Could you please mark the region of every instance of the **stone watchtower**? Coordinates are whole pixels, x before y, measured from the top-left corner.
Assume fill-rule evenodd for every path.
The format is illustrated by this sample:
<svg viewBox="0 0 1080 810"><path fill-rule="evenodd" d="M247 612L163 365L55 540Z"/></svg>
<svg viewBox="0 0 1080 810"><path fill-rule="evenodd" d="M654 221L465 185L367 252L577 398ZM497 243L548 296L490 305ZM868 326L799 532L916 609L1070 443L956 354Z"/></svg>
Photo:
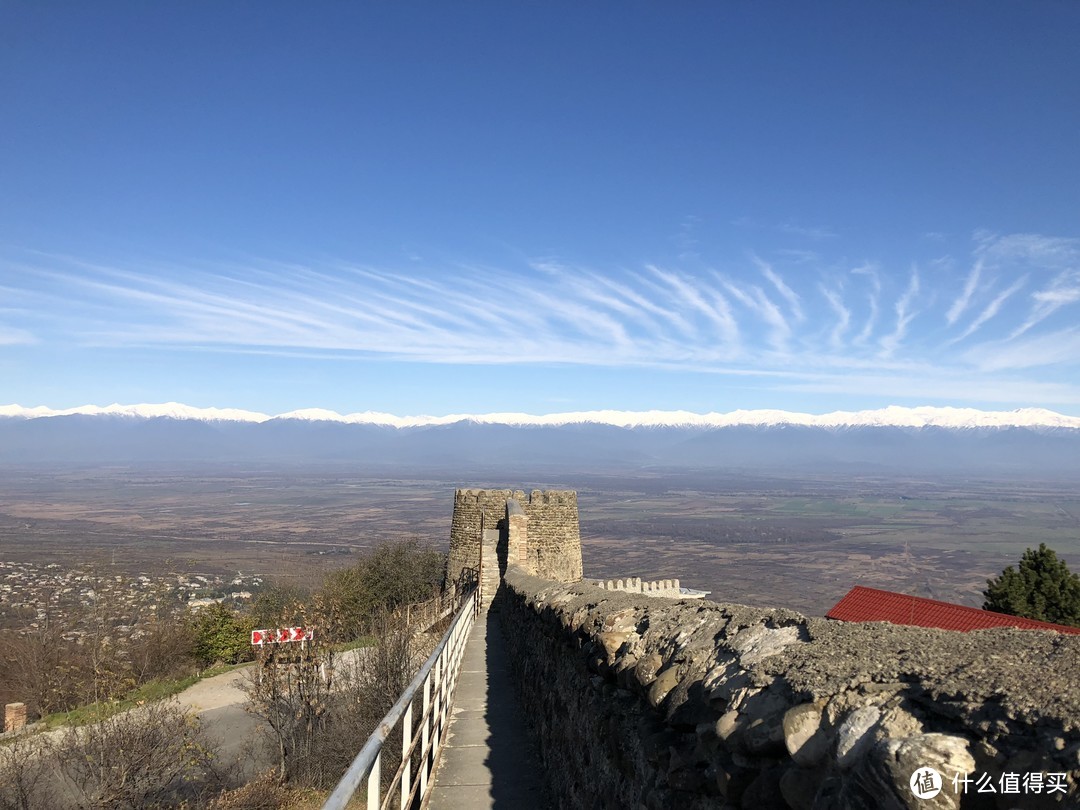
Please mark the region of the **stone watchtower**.
<svg viewBox="0 0 1080 810"><path fill-rule="evenodd" d="M457 489L455 496L446 578L448 583L456 583L466 570L475 569L480 577L485 599L489 602L509 561L538 576L562 582L575 582L582 578L582 557L576 492L568 490L533 491L526 498L525 491Z"/></svg>

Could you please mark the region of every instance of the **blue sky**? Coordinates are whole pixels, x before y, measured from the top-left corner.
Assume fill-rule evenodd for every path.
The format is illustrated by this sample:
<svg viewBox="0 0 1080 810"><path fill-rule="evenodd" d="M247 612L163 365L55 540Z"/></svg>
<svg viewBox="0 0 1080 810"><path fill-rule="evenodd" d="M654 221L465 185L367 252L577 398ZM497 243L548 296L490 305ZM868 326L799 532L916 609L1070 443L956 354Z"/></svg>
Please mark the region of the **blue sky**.
<svg viewBox="0 0 1080 810"><path fill-rule="evenodd" d="M404 414L508 411L779 408L812 412L922 404L1008 408L1038 406L1080 415L1080 61L1075 44L1080 8L1076 3L270 3L189 4L104 2L0 5L0 403L53 406L172 401L275 413L305 407Z"/></svg>

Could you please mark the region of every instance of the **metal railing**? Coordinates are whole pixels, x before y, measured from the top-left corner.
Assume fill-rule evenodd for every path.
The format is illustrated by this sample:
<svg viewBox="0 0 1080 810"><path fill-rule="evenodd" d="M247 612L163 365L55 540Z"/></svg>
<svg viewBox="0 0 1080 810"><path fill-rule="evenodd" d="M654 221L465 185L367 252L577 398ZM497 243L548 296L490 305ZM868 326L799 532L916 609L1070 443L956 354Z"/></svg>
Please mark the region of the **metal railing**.
<svg viewBox="0 0 1080 810"><path fill-rule="evenodd" d="M474 584L462 597L462 603L437 647L361 749L323 806L323 810L343 810L366 777L367 809L374 810L390 807L396 793L399 798L398 807L404 809L423 805L432 781L432 773L443 743L450 709L466 642L479 608L479 590ZM401 763L383 795L381 769L383 747L399 722L401 726ZM413 704L417 693L422 693L422 715L417 729L413 722ZM418 772L415 779L412 770L414 758L418 752Z"/></svg>

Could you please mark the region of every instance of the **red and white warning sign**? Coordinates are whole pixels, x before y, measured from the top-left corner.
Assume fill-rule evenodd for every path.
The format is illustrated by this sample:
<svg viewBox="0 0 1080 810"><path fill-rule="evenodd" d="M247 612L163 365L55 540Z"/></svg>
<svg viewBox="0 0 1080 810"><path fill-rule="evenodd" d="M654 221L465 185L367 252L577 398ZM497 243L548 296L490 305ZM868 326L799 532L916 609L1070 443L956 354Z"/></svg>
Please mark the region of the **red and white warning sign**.
<svg viewBox="0 0 1080 810"><path fill-rule="evenodd" d="M314 628L293 627L287 628L251 630L251 644L258 646L271 643L284 643L313 640Z"/></svg>

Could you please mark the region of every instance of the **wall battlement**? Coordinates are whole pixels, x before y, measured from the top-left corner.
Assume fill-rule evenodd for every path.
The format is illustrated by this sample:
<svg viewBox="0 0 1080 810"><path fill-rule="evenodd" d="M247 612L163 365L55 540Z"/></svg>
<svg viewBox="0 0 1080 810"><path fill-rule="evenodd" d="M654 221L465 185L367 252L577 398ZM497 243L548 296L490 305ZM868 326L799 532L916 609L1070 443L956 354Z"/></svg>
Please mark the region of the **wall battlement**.
<svg viewBox="0 0 1080 810"><path fill-rule="evenodd" d="M643 581L639 576L612 580L599 580L589 582L597 587L607 590L635 593L651 596L667 598L686 598L682 592L679 579L671 579L651 581Z"/></svg>

